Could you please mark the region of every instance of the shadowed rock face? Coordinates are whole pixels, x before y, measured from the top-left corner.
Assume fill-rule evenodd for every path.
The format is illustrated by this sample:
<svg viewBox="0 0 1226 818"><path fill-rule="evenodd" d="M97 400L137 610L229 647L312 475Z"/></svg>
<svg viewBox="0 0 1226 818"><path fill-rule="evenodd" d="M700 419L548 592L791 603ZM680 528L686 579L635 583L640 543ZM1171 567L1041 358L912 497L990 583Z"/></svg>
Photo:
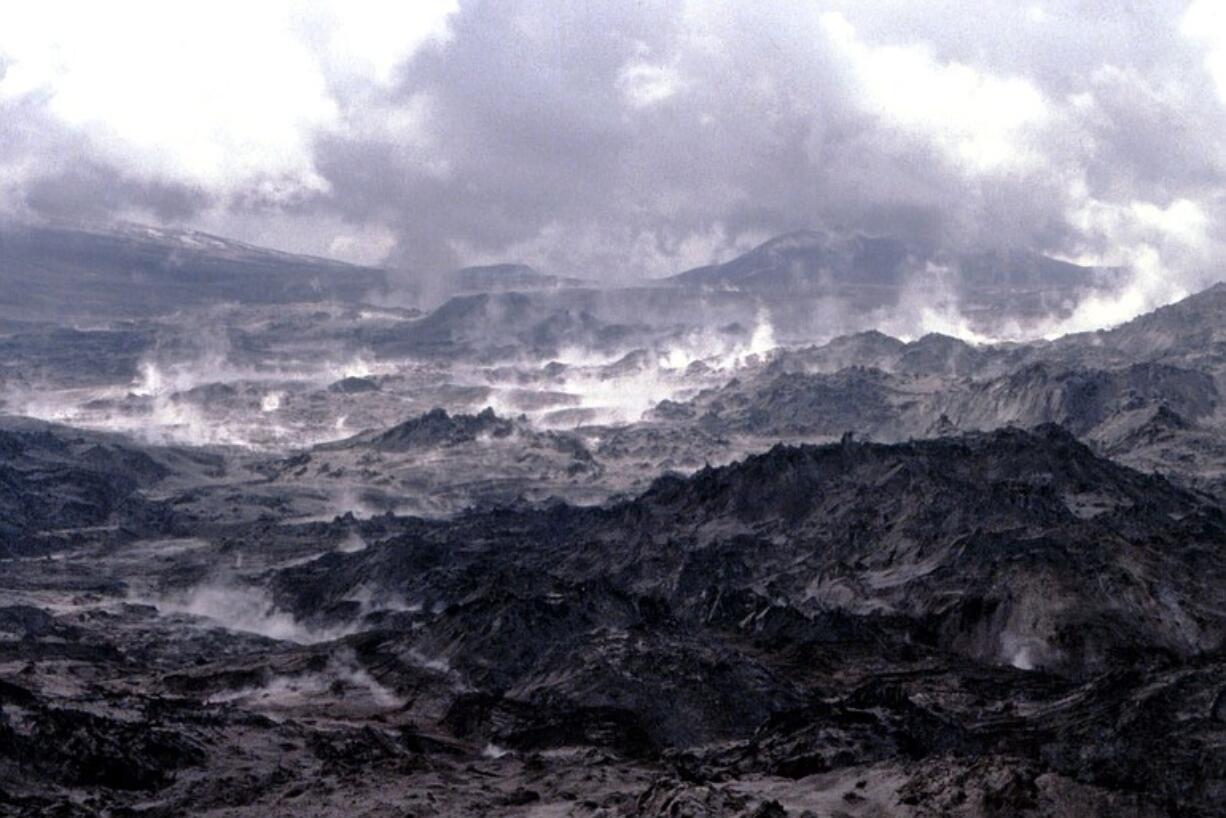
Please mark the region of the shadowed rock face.
<svg viewBox="0 0 1226 818"><path fill-rule="evenodd" d="M17 423L0 431L0 554L33 553L53 548L62 541L54 532L85 528L119 526L130 523L153 529L170 523L168 511L138 495L140 489L155 485L170 474L170 469L147 453L113 438L89 433L57 433L38 424Z"/></svg>
<svg viewBox="0 0 1226 818"><path fill-rule="evenodd" d="M875 439L894 440L931 435L933 429L988 430L1010 425L1025 428L1056 422L1085 439L1111 445L1144 417L1160 412L1182 418L1189 428L1205 423L1215 425L1220 394L1214 374L1155 363L1139 364L1120 369L1065 368L1035 362L996 377L947 379L929 374L916 375L854 365L831 372L798 372L774 365L747 379L730 381L720 388L705 391L685 405L664 404L652 415L659 420L692 424L710 433L753 435L786 439L836 437L849 430Z"/></svg>
<svg viewBox="0 0 1226 818"><path fill-rule="evenodd" d="M1226 571L1222 518L1215 507L1158 479L1104 461L1057 426L1032 432L1011 431L895 446L862 444L776 449L727 468L702 471L690 479L664 479L636 501L606 510L558 509L507 516L476 516L425 531L379 550L292 570L275 582L287 607L307 617L320 599L341 599L369 585L448 606L437 621L447 633L432 639L428 627L418 634L456 666L475 660L465 648L498 621L492 646L511 651L531 668L558 670L553 659L528 658L564 639L577 645L604 628L642 626L645 603L659 622L703 629L714 620L756 629L759 615L803 622L833 614L905 621L907 633L974 660L1086 677L1110 667L1115 652L1193 656L1219 647L1224 621L1206 596ZM490 656L487 667L505 684L516 683L515 664ZM566 634L532 636L540 615ZM495 605L486 593L513 594ZM513 627L511 611L530 620Z"/></svg>
<svg viewBox="0 0 1226 818"><path fill-rule="evenodd" d="M445 814L568 802L568 791L628 815L669 815L681 805L719 815L794 813L840 802L847 814L925 814L933 798L967 814L1077 814L1113 803L1129 814L1204 814L1226 780L1215 749L1226 735L1222 701L1226 519L1206 497L1106 460L1057 425L901 443L777 447L729 466L661 478L634 500L586 508L567 505L468 512L448 520L382 516L311 522L200 524L173 488L195 463L178 452L24 421L4 434L4 457L70 487L76 474L47 471L69 453L102 473L127 502L161 486L178 525L208 538L151 541L158 527L138 517L101 539L80 534L59 560L6 560L7 606L0 606L0 789L15 812L49 809L76 793L100 793L111 806L153 799L172 810L230 805L249 815L314 792L325 800L381 796L408 810L414 793L447 769ZM313 454L376 450L381 439L398 455L462 449L514 425L496 416L432 414ZM261 771L232 788L207 786L240 770ZM94 681L82 688L72 668L86 666Z"/></svg>

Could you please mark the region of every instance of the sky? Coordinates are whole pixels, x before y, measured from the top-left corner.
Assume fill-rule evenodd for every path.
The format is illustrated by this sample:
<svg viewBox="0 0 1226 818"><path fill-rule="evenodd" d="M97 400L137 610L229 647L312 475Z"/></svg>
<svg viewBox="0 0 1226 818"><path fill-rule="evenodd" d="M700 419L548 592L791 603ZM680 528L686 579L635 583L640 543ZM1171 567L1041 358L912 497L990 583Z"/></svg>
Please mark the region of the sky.
<svg viewBox="0 0 1226 818"><path fill-rule="evenodd" d="M0 214L25 220L130 221L192 227L286 250L425 272L503 260L528 263L552 273L612 281L667 274L727 258L783 231L819 227L895 235L944 247L1022 247L1081 262L1130 266L1140 271L1137 299L1158 302L1217 278L1226 234L1226 5L1216 1L1069 0L1063 3L1016 0L778 0L774 2L462 0L329 0L44 2L0 4Z"/></svg>

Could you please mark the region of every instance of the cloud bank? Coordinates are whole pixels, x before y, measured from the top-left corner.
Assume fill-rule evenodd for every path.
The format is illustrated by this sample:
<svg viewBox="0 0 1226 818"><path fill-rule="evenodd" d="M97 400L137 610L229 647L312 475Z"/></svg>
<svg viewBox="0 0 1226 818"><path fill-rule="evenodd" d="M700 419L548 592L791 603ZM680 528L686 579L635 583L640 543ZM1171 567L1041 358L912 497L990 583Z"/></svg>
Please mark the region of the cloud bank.
<svg viewBox="0 0 1226 818"><path fill-rule="evenodd" d="M521 260L558 274L611 280L660 275L722 259L780 232L820 225L894 234L944 246L1021 246L1084 262L1131 265L1140 272L1128 297L1153 304L1203 285L1221 268L1226 186L1226 19L1214 2L1056 3L796 0L751 5L730 0L581 4L519 0L216 3L191 7L121 0L111 3L57 2L0 8L0 208L28 218L124 218L190 225L291 249L427 272L504 259Z"/></svg>

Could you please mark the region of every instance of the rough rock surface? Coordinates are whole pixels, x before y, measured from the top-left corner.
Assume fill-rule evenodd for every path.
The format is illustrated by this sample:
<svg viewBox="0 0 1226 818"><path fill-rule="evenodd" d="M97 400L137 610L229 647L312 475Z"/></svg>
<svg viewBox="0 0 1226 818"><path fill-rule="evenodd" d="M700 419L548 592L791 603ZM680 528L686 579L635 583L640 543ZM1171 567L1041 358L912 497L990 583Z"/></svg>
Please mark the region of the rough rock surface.
<svg viewBox="0 0 1226 818"><path fill-rule="evenodd" d="M250 285L231 276L185 295L173 320L153 308L117 319L98 304L88 327L14 318L0 328L0 586L0 816L571 816L578 818L981 816L1212 816L1226 813L1226 288L1220 286L1111 330L1027 344L975 345L937 334L906 342L873 331L779 348L770 336L768 290L803 311L811 307L784 274L791 263L883 264L884 288L907 263L905 246L792 235L692 278L606 291L508 269L467 271L459 283L482 289L418 310L363 304L340 277L320 279L336 291L299 298L290 260L227 244L192 250L192 264L271 265L287 279L266 298L219 304L216 290ZM1060 274L1092 289L1097 273L1022 256L969 269L967 289L990 316L1043 306ZM150 259L188 235L81 241ZM848 283L841 302L871 307L882 293ZM158 300L186 284L167 273Z"/></svg>

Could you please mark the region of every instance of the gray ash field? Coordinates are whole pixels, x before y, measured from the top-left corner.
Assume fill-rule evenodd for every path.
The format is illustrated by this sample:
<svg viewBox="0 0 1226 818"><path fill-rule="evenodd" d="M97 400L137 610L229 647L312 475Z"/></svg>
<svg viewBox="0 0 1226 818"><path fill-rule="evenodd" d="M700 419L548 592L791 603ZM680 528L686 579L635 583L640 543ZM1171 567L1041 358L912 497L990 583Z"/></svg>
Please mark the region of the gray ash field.
<svg viewBox="0 0 1226 818"><path fill-rule="evenodd" d="M962 273L936 317L969 341L908 321L908 273L918 251L894 240L812 232L781 237L731 262L633 286L604 287L508 264L462 270L432 299L398 300L383 271L279 254L191 232L4 227L0 249L0 814L28 816L689 816L1205 816L1226 814L1226 291L1222 284L1108 330L1070 334L1078 304L1117 284L1120 275L1019 253L936 259ZM1032 330L989 339L998 326ZM17 286L37 269L39 287Z"/></svg>

